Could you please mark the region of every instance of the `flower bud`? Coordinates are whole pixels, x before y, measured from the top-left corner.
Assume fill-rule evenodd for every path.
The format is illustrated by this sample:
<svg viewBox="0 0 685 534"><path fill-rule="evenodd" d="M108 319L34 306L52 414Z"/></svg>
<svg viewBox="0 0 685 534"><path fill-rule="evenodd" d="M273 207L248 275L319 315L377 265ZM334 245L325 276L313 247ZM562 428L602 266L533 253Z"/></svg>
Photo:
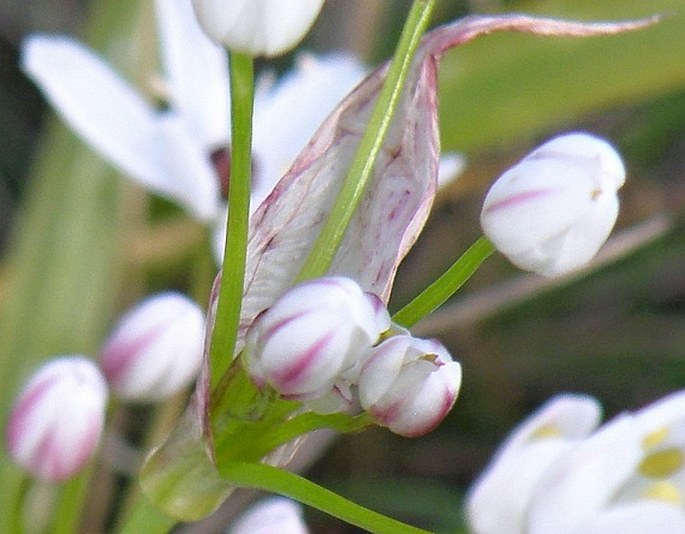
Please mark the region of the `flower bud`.
<svg viewBox="0 0 685 534"><path fill-rule="evenodd" d="M6 430L6 445L9 455L20 465L38 478L52 482L60 482L76 474L91 458L99 442L103 429L107 396L107 384L99 369L93 362L82 356L64 356L48 362L29 380L11 412Z"/></svg>
<svg viewBox="0 0 685 534"><path fill-rule="evenodd" d="M388 312L378 306L378 297L364 293L355 281L342 277L328 277L308 281L289 290L272 306L257 316L247 333L245 351L246 367L251 377L260 387L267 384L286 397L301 400L315 399L328 394L339 379L353 380L358 373L359 361L377 341L381 333L390 327Z"/></svg>
<svg viewBox="0 0 685 534"><path fill-rule="evenodd" d="M302 513L302 507L297 503L289 499L281 497L273 497L264 500L250 507L228 530L228 534L307 534L309 531L303 520Z"/></svg>
<svg viewBox="0 0 685 534"><path fill-rule="evenodd" d="M169 292L157 295L143 301L121 318L117 326L104 345L101 352L101 366L114 392L123 399L134 401L155 401L163 399L179 391L194 380L202 363L204 336L204 314L196 304L181 294Z"/></svg>
<svg viewBox="0 0 685 534"><path fill-rule="evenodd" d="M380 424L389 428L392 432L408 437L416 437L427 433L437 426L451 409L457 397L461 381L461 365L453 360L445 347L436 340L425 340L406 335L397 335L386 340L376 347L362 369L359 381L359 396L362 407Z"/></svg>
<svg viewBox="0 0 685 534"><path fill-rule="evenodd" d="M193 5L200 24L209 37L219 43L224 44L227 48L257 56L274 56L284 53L298 44L312 25L323 5L324 0L193 0Z"/></svg>
<svg viewBox="0 0 685 534"><path fill-rule="evenodd" d="M546 276L557 276L581 267L591 260L606 240L616 220L619 203L616 191L624 184L625 170L619 154L606 141L585 133L572 133L554 138L535 150L501 176L492 186L485 199L481 215L481 224L486 235L500 252L518 267Z"/></svg>

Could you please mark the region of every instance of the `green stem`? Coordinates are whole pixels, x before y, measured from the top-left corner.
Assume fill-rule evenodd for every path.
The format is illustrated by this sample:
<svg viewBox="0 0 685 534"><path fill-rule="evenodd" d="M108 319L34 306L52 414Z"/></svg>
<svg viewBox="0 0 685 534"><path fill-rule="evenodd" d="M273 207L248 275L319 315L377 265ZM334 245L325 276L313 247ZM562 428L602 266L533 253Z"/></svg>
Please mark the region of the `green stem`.
<svg viewBox="0 0 685 534"><path fill-rule="evenodd" d="M238 53L230 53L231 127L231 174L229 184L229 209L223 266L214 327L211 340L210 359L211 387L215 386L228 368L232 360L237 337L244 284L249 218L252 136L252 120L254 96L254 65L252 56Z"/></svg>
<svg viewBox="0 0 685 534"><path fill-rule="evenodd" d="M419 534L428 532L423 530L403 523L358 505L298 475L281 469L266 465L240 462L231 462L219 468L221 476L237 486L256 488L283 495L320 510L362 529L379 534Z"/></svg>
<svg viewBox="0 0 685 534"><path fill-rule="evenodd" d="M393 115L401 98L405 81L413 60L414 55L427 26L436 0L415 0L405 25L393 59L364 134L361 140L348 174L329 216L311 250L298 277L298 282L325 274L334 258L350 222L372 177L375 163L392 120Z"/></svg>
<svg viewBox="0 0 685 534"><path fill-rule="evenodd" d="M445 302L473 275L480 266L495 250L494 246L486 237L482 236L473 244L467 250L447 271L393 316L393 321L402 326L409 328L432 312Z"/></svg>

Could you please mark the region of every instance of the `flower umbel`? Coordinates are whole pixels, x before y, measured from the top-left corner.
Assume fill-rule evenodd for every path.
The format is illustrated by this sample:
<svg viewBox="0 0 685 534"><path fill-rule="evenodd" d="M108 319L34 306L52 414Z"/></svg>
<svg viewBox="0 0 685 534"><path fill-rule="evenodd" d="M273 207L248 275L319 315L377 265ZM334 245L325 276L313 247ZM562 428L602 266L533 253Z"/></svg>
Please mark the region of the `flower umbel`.
<svg viewBox="0 0 685 534"><path fill-rule="evenodd" d="M510 261L519 267L546 276L558 276L583 266L591 260L608 237L618 214L617 190L624 184L625 171L621 158L611 145L599 138L585 133L571 133L554 138L532 152L498 179L487 193L481 215L481 223L485 234Z"/></svg>
<svg viewBox="0 0 685 534"><path fill-rule="evenodd" d="M105 408L108 395L106 382L96 365L83 356L63 356L48 362L32 376L12 409L6 430L6 444L9 455L20 465L38 478L52 482L61 482L77 474L93 456L101 436L105 417Z"/></svg>

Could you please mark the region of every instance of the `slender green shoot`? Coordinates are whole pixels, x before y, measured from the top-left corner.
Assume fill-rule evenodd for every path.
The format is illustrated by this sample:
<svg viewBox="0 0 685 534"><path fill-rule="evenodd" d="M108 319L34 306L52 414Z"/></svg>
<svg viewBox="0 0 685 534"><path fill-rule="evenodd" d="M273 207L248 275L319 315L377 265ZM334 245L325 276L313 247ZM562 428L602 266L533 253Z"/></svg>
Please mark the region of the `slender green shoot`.
<svg viewBox="0 0 685 534"><path fill-rule="evenodd" d="M249 217L252 147L252 124L254 93L254 65L252 56L238 53L230 53L231 125L231 174L229 182L229 208L224 257L214 328L212 334L210 354L210 365L211 387L215 386L231 364L237 338L245 276Z"/></svg>
<svg viewBox="0 0 685 534"><path fill-rule="evenodd" d="M482 236L473 244L467 250L447 271L393 316L393 321L402 326L409 328L431 313L450 298L477 270L480 266L495 250L494 246L486 237Z"/></svg>

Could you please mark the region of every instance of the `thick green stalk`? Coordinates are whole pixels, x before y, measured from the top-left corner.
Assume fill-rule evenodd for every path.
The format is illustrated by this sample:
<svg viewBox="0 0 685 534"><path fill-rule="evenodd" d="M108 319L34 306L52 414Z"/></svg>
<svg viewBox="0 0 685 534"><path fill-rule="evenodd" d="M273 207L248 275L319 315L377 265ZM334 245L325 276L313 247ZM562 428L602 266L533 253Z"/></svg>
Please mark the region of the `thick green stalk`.
<svg viewBox="0 0 685 534"><path fill-rule="evenodd" d="M229 208L224 256L214 329L212 335L210 354L211 388L216 385L231 363L236 343L244 285L249 216L252 141L252 123L254 92L254 65L252 56L238 53L230 53L231 118L231 172L229 184Z"/></svg>
<svg viewBox="0 0 685 534"><path fill-rule="evenodd" d="M416 297L393 316L393 321L398 324L407 328L412 326L432 312L449 299L476 271L485 260L494 252L495 248L489 240L483 236L470 246L464 254L442 275Z"/></svg>
<svg viewBox="0 0 685 534"><path fill-rule="evenodd" d="M436 0L415 0L405 25L382 89L373 110L369 123L361 140L349 172L328 218L312 248L301 272L298 277L299 281L321 276L326 273L338 250L350 221L360 202L364 192L371 180L375 163L392 120L394 112L401 98L405 81L413 60L415 52L426 29Z"/></svg>
<svg viewBox="0 0 685 534"><path fill-rule="evenodd" d="M231 462L220 467L220 475L237 486L260 489L286 496L338 518L352 525L377 534L425 534L427 531L408 525L358 505L296 474L274 467L262 464L238 462Z"/></svg>

